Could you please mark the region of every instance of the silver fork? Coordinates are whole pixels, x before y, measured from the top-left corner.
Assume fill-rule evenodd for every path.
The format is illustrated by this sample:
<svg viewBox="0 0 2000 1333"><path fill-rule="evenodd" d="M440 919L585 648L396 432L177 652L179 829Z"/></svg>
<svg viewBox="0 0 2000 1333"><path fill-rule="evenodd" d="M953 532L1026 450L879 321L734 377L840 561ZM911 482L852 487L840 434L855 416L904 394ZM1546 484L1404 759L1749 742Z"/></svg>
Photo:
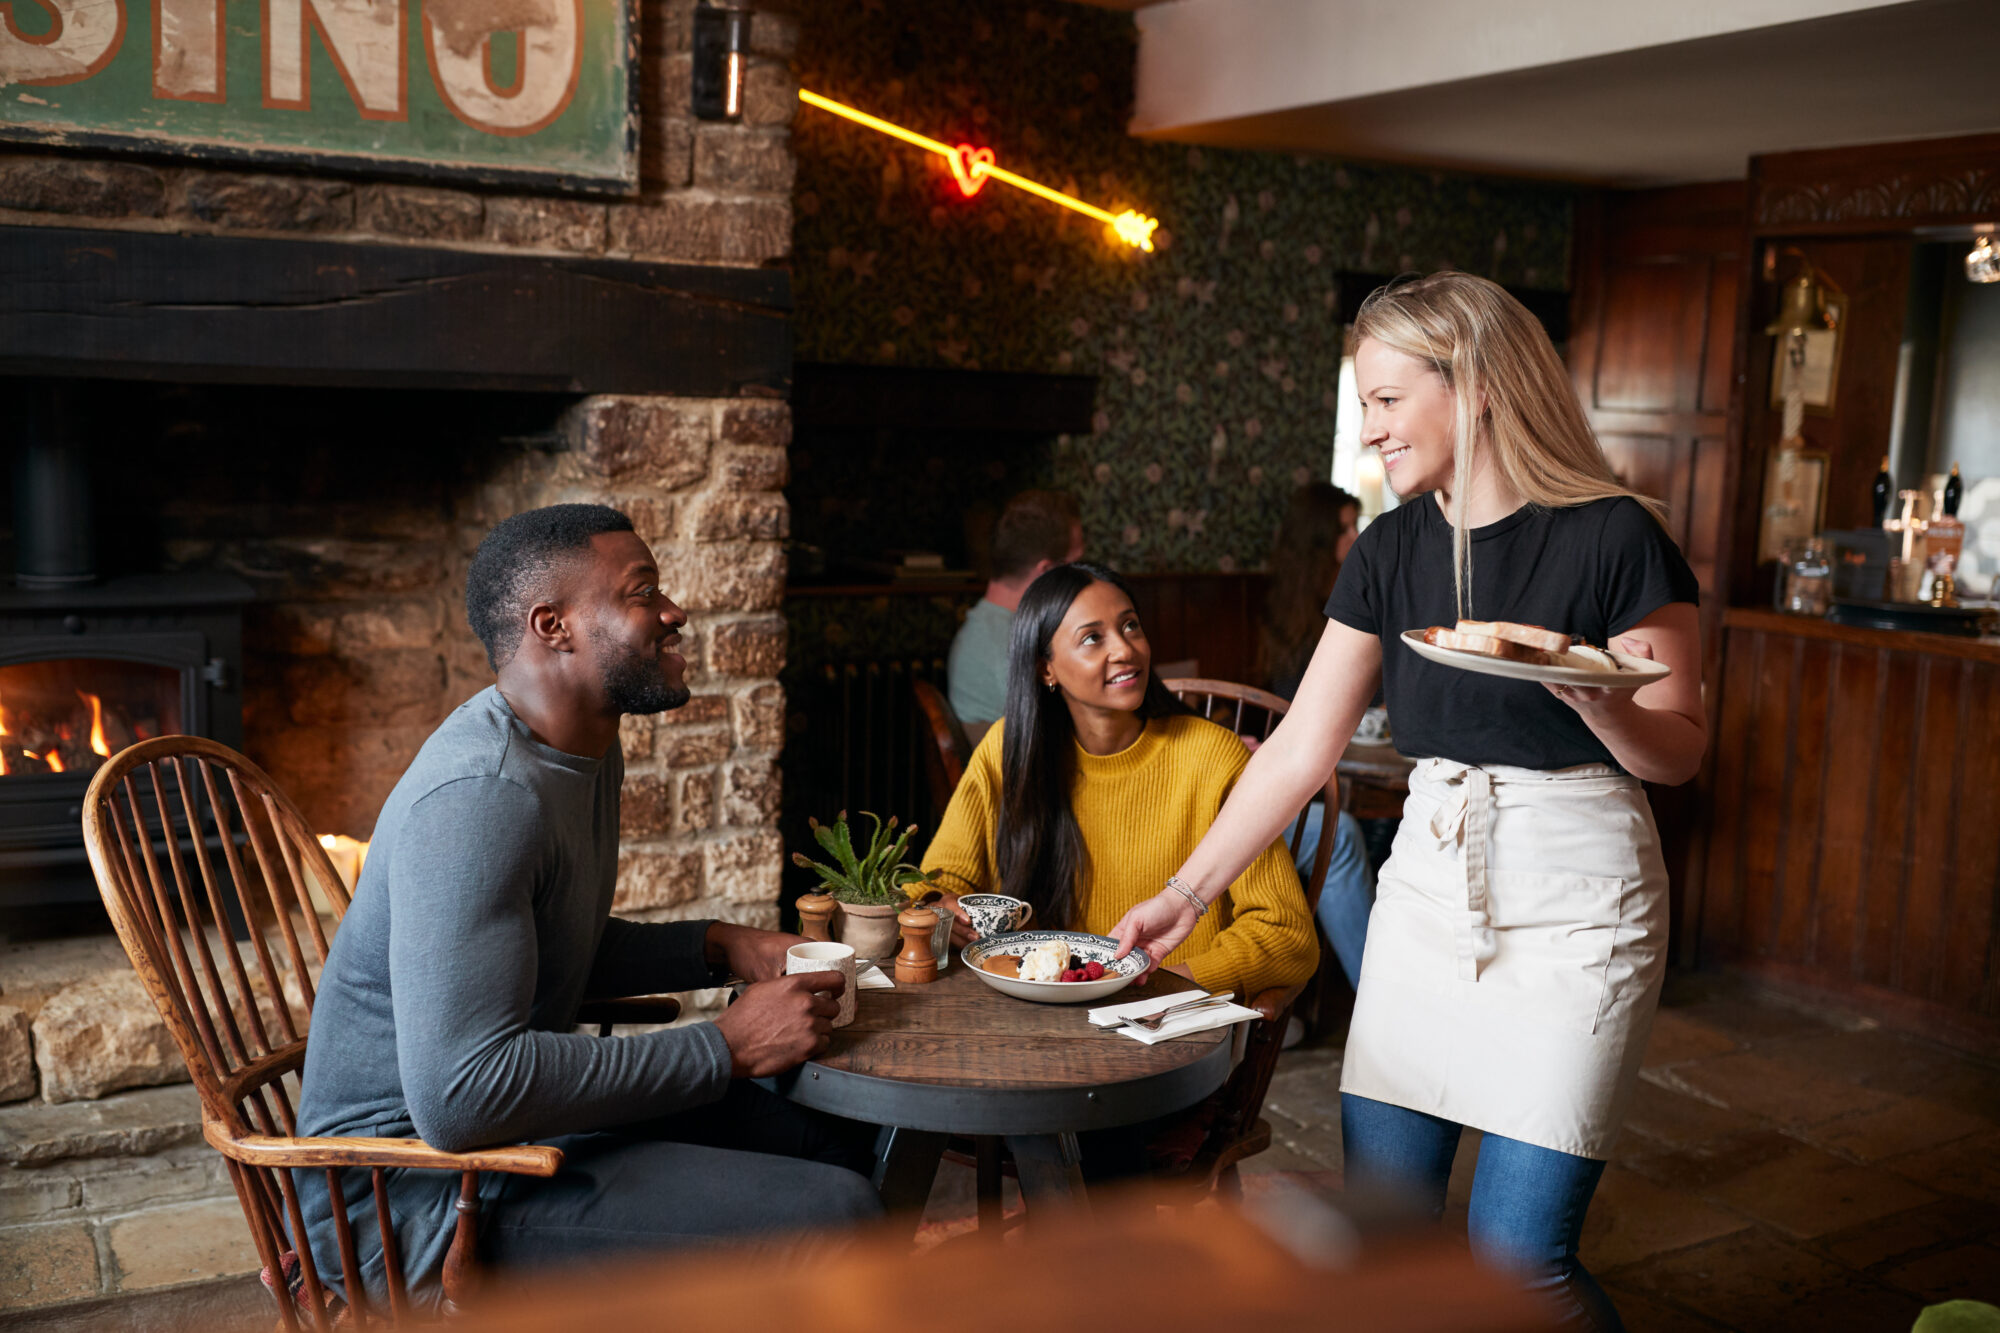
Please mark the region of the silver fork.
<svg viewBox="0 0 2000 1333"><path fill-rule="evenodd" d="M1228 996L1208 996L1168 1006L1151 1014L1124 1018L1121 1023L1151 1031L1157 1031L1168 1021L1203 1009L1220 1007L1234 1002Z"/></svg>

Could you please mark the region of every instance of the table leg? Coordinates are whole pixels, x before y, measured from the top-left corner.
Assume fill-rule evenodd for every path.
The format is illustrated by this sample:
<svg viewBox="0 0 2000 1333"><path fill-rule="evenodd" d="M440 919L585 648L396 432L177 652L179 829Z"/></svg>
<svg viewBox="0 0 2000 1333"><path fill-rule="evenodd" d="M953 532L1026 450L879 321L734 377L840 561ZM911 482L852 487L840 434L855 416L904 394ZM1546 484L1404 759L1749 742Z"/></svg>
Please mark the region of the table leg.
<svg viewBox="0 0 2000 1333"><path fill-rule="evenodd" d="M921 1213L928 1199L948 1136L939 1132L917 1131L899 1127L890 1129L888 1142L876 1169L874 1182L886 1211Z"/></svg>
<svg viewBox="0 0 2000 1333"><path fill-rule="evenodd" d="M1076 1135L1070 1131L1058 1134L1007 1136L1006 1142L1014 1157L1024 1199L1030 1208L1072 1208L1088 1210L1088 1202L1084 1180L1080 1168L1080 1152Z"/></svg>
<svg viewBox="0 0 2000 1333"><path fill-rule="evenodd" d="M1001 1154L1003 1146L1001 1140L994 1136L979 1136L976 1140L976 1178L977 1218L979 1231L997 1239L1002 1225L1003 1214Z"/></svg>

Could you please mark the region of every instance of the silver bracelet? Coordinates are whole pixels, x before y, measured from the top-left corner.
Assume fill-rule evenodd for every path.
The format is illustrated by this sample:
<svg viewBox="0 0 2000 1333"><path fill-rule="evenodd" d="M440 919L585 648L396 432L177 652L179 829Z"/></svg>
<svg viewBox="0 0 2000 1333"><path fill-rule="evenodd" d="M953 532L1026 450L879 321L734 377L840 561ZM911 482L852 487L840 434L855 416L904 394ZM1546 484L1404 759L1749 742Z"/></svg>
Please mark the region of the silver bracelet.
<svg viewBox="0 0 2000 1333"><path fill-rule="evenodd" d="M1176 875L1168 877L1165 887L1178 893L1190 902L1196 910L1198 919L1206 914L1210 907Z"/></svg>

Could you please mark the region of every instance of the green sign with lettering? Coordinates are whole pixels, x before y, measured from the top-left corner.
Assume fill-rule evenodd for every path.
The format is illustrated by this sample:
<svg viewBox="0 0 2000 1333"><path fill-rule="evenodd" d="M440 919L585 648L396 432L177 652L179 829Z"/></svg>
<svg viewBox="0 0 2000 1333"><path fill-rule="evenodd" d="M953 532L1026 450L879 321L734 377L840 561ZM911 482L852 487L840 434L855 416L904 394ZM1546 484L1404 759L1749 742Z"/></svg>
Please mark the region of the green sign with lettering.
<svg viewBox="0 0 2000 1333"><path fill-rule="evenodd" d="M0 0L0 138L227 158L291 162L409 176L454 176L609 192L629 191L637 181L634 0Z"/></svg>

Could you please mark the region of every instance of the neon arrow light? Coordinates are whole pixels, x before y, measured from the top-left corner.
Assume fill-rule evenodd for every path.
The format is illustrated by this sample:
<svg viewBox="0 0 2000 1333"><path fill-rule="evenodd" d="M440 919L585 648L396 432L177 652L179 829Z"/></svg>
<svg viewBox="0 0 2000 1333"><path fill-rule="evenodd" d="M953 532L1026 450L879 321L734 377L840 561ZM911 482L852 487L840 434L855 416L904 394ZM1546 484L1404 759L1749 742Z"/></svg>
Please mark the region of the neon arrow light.
<svg viewBox="0 0 2000 1333"><path fill-rule="evenodd" d="M992 149L965 144L951 146L802 88L798 93L801 101L945 158L961 193L969 198L977 194L989 177L1107 224L1121 241L1147 252L1154 251L1153 234L1159 222L1132 209L1116 214L1002 168L994 161Z"/></svg>

